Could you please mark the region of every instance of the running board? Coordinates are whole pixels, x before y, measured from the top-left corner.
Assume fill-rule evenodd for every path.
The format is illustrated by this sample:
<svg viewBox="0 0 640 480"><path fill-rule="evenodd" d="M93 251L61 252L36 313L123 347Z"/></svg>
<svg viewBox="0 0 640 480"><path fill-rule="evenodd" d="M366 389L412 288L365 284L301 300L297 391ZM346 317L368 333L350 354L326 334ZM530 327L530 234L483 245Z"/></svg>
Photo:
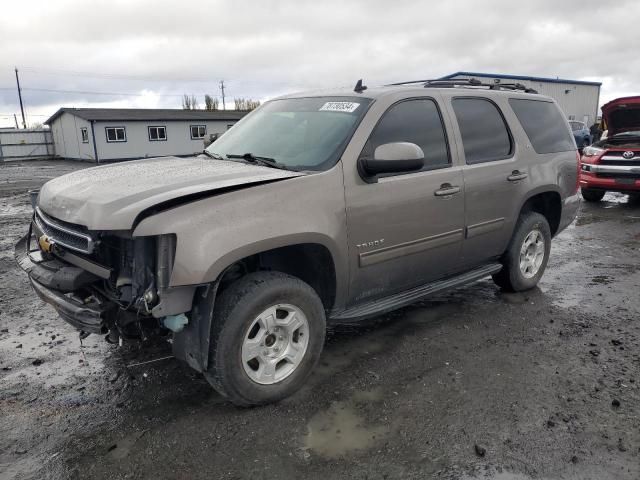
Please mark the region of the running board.
<svg viewBox="0 0 640 480"><path fill-rule="evenodd" d="M498 263L491 263L459 275L419 286L384 298L378 299L337 312L331 314L329 320L341 322L346 321L354 321L385 313L411 304L426 297L439 292L463 286L475 282L498 272L502 269L502 265Z"/></svg>

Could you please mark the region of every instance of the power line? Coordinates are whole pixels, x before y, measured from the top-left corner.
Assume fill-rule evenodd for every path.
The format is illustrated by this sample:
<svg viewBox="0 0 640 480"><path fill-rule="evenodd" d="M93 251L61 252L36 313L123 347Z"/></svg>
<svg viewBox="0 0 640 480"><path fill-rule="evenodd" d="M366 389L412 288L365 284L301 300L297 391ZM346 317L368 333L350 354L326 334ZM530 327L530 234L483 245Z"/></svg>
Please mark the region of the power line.
<svg viewBox="0 0 640 480"><path fill-rule="evenodd" d="M58 69L43 69L36 67L30 67L20 66L21 70L44 75L65 76L87 77L109 79L121 79L153 81L187 81L210 82L216 77L212 76L197 76L190 75L189 78L173 78L169 79L146 75L134 75L114 73L106 73L78 71Z"/></svg>
<svg viewBox="0 0 640 480"><path fill-rule="evenodd" d="M72 90L52 89L29 87L22 87L21 90L26 91L33 91L54 93L77 94L99 95L116 96L145 96L145 93L119 92L90 91L78 90ZM156 93L152 91L148 91L153 95L163 97L182 97L182 94L166 94ZM0 87L0 90L15 90L15 88L5 87ZM193 95L203 96L207 93L198 93Z"/></svg>

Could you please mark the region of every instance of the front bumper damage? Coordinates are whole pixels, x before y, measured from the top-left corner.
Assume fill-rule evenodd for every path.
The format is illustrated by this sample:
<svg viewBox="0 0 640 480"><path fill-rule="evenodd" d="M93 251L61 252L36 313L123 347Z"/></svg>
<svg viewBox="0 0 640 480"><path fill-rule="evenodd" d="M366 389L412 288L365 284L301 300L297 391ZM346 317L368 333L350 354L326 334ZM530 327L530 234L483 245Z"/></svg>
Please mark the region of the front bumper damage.
<svg viewBox="0 0 640 480"><path fill-rule="evenodd" d="M18 264L29 276L30 282L36 294L45 302L53 306L59 315L66 321L83 332L104 334L108 333L107 316L114 306L101 301L96 297L88 297L82 298L75 292L100 279L96 276L80 268L64 264L56 259L45 259L39 250L29 250L31 232L20 239L15 248L15 258Z"/></svg>
<svg viewBox="0 0 640 480"><path fill-rule="evenodd" d="M35 207L28 234L21 238L14 248L15 260L28 276L33 289L40 299L52 306L61 318L81 332L106 335L107 340L114 343L122 339L144 339L153 335L170 336L175 357L186 362L200 372L207 368L212 309L217 285L203 285L169 286L175 250L170 236L132 238L128 237L108 238L98 232L80 232L92 238L90 255L78 248L72 250L66 247L63 242L76 247L83 247L78 243L71 243L74 227L60 224ZM107 250L112 252L120 248L115 257L104 256ZM59 232L65 235L57 241ZM51 225L58 228L45 228Z"/></svg>

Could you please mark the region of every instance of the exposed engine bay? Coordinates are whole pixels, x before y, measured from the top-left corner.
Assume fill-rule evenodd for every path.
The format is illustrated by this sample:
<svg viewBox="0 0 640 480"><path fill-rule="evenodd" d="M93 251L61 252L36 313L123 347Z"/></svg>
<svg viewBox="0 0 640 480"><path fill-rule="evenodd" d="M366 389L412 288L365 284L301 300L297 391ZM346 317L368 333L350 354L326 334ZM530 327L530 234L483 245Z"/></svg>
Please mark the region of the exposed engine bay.
<svg viewBox="0 0 640 480"><path fill-rule="evenodd" d="M89 232L84 227L67 223L53 218L36 208L30 230L16 250L17 261L28 271L35 290L41 298L54 306L64 318L86 334L93 333L107 334L107 341L116 343L121 339L143 339L153 333L167 332L167 328L177 331L188 322L184 314L179 318L165 313L160 307L163 295L168 291L176 244L176 237L170 234L153 237L132 238L128 232Z"/></svg>

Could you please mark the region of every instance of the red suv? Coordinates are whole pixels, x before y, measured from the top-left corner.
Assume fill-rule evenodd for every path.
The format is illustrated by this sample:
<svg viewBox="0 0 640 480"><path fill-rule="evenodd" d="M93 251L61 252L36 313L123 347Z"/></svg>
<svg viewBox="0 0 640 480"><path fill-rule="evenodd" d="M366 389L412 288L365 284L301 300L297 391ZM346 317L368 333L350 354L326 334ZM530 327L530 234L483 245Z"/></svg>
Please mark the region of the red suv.
<svg viewBox="0 0 640 480"><path fill-rule="evenodd" d="M595 202L600 201L607 191L615 191L625 193L640 193L640 96L618 98L606 104L602 108L603 127L609 132L605 138L584 149L581 160L580 183L582 196L586 201Z"/></svg>

